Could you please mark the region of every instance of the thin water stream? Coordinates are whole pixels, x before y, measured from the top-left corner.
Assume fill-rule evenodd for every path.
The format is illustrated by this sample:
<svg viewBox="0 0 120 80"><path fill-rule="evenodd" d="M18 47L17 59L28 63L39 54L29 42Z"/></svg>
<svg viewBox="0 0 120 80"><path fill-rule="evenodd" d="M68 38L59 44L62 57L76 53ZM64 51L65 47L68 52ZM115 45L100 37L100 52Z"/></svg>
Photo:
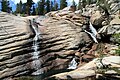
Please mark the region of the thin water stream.
<svg viewBox="0 0 120 80"><path fill-rule="evenodd" d="M40 32L39 30L38 32L38 26L36 25L34 25L34 20L32 23L32 28L33 28L35 33L35 37L33 39L33 46L32 47L34 51L32 54L33 55L32 58L34 61L32 62L32 66L36 71L31 74L34 75L39 75L43 73L43 71L39 68L41 68L41 64L39 56L40 53L39 48L39 42L38 42L40 39L40 34L39 36Z"/></svg>
<svg viewBox="0 0 120 80"><path fill-rule="evenodd" d="M68 69L76 69L77 67L77 63L75 59L76 58L73 58L69 65Z"/></svg>
<svg viewBox="0 0 120 80"><path fill-rule="evenodd" d="M84 30L85 32L91 36L95 43L98 43L96 36L98 34L96 29L95 29L91 23L91 21L89 27L89 28L91 32L90 32L86 30Z"/></svg>

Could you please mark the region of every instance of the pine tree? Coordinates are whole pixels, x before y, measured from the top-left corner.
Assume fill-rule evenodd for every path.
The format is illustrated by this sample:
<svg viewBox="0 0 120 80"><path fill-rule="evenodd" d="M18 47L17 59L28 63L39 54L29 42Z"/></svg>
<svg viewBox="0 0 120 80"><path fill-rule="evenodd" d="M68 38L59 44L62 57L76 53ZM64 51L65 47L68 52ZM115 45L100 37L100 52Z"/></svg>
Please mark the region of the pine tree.
<svg viewBox="0 0 120 80"><path fill-rule="evenodd" d="M33 4L33 1L31 0L27 0L27 4L26 2L27 6L27 14L30 15L31 8Z"/></svg>
<svg viewBox="0 0 120 80"><path fill-rule="evenodd" d="M66 7L67 7L67 3L66 0L60 0L60 9L62 9Z"/></svg>
<svg viewBox="0 0 120 80"><path fill-rule="evenodd" d="M23 5L21 0L20 1L18 4L17 2L16 13L18 13L22 14L22 11Z"/></svg>
<svg viewBox="0 0 120 80"><path fill-rule="evenodd" d="M110 6L106 0L97 0L97 3L96 3L100 8L104 10L106 16L109 16L110 14L109 9L110 11Z"/></svg>
<svg viewBox="0 0 120 80"><path fill-rule="evenodd" d="M10 6L9 1L5 0L2 0L1 3L1 9L2 7L1 11L10 13L12 10L13 9L9 6L9 4Z"/></svg>
<svg viewBox="0 0 120 80"><path fill-rule="evenodd" d="M2 0L1 3L1 9L2 7L1 11L6 12L7 12L7 0Z"/></svg>
<svg viewBox="0 0 120 80"><path fill-rule="evenodd" d="M76 8L76 4L74 0L73 0L72 5L72 6L75 12Z"/></svg>
<svg viewBox="0 0 120 80"><path fill-rule="evenodd" d="M38 13L38 15L44 15L44 10L45 4L45 0L40 0L38 3L38 9L37 7Z"/></svg>
<svg viewBox="0 0 120 80"><path fill-rule="evenodd" d="M50 11L54 11L55 10L54 5L52 0L50 3Z"/></svg>
<svg viewBox="0 0 120 80"><path fill-rule="evenodd" d="M54 0L54 7L55 11L58 10L58 4L56 0Z"/></svg>
<svg viewBox="0 0 120 80"><path fill-rule="evenodd" d="M19 8L21 15L22 13L22 1L20 0L19 4Z"/></svg>
<svg viewBox="0 0 120 80"><path fill-rule="evenodd" d="M12 7L10 7L10 4L8 0L7 3L7 12L10 13L11 13L12 9Z"/></svg>
<svg viewBox="0 0 120 80"><path fill-rule="evenodd" d="M19 3L17 3L16 8L16 13L19 13Z"/></svg>
<svg viewBox="0 0 120 80"><path fill-rule="evenodd" d="M27 14L26 10L27 10L26 6L26 2L25 4L24 2L22 10L23 14Z"/></svg>
<svg viewBox="0 0 120 80"><path fill-rule="evenodd" d="M35 6L33 6L32 11L32 15L36 15L36 11Z"/></svg>
<svg viewBox="0 0 120 80"><path fill-rule="evenodd" d="M50 12L50 1L48 0L46 2L46 11L47 13Z"/></svg>
<svg viewBox="0 0 120 80"><path fill-rule="evenodd" d="M84 9L87 3L86 0L81 0L81 4Z"/></svg>
<svg viewBox="0 0 120 80"><path fill-rule="evenodd" d="M78 6L78 10L82 9L81 0L79 0Z"/></svg>
<svg viewBox="0 0 120 80"><path fill-rule="evenodd" d="M92 0L86 0L86 1L89 6L92 2Z"/></svg>

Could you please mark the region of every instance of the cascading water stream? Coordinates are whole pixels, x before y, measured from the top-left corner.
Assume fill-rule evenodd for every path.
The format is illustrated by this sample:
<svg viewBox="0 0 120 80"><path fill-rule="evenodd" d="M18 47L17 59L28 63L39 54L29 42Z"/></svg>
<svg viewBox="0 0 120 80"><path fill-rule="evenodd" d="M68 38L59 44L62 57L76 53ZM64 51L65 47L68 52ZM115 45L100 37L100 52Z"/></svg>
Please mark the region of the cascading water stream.
<svg viewBox="0 0 120 80"><path fill-rule="evenodd" d="M98 43L97 38L96 40L97 31L92 25L90 21L89 30L90 28L91 32L86 31L88 30L83 30L90 35L93 39L95 43Z"/></svg>
<svg viewBox="0 0 120 80"><path fill-rule="evenodd" d="M33 40L33 47L32 45L34 52L32 54L32 59L35 61L32 62L32 66L36 71L31 74L34 75L39 75L43 73L44 72L40 69L41 67L41 62L40 64L39 54L40 54L38 41L40 38L39 34L41 33L38 31L38 26L37 25L33 25L35 24L33 20L32 25L32 26L35 32L35 36Z"/></svg>
<svg viewBox="0 0 120 80"><path fill-rule="evenodd" d="M95 29L91 23L91 21L89 27L93 35L96 36L98 34L96 29Z"/></svg>
<svg viewBox="0 0 120 80"><path fill-rule="evenodd" d="M76 69L77 67L77 63L75 59L76 58L73 58L69 65L68 69Z"/></svg>

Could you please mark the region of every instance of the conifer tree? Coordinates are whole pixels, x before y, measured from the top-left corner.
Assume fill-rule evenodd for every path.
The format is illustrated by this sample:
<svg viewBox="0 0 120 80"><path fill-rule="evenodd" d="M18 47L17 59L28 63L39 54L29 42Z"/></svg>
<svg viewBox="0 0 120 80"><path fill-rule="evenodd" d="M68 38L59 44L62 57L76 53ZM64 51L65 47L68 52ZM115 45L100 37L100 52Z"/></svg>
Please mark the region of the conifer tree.
<svg viewBox="0 0 120 80"><path fill-rule="evenodd" d="M67 7L67 3L66 0L60 0L60 9L62 9L66 7Z"/></svg>
<svg viewBox="0 0 120 80"><path fill-rule="evenodd" d="M22 9L23 5L21 0L20 1L18 4L17 2L16 13L18 13L22 14Z"/></svg>
<svg viewBox="0 0 120 80"><path fill-rule="evenodd" d="M78 10L82 9L81 0L79 0L78 6Z"/></svg>
<svg viewBox="0 0 120 80"><path fill-rule="evenodd" d="M6 12L7 12L7 0L2 0L1 3L1 9L2 7L1 11Z"/></svg>
<svg viewBox="0 0 120 80"><path fill-rule="evenodd" d="M36 15L36 11L35 6L33 6L32 11L32 15Z"/></svg>
<svg viewBox="0 0 120 80"><path fill-rule="evenodd" d="M54 5L52 0L50 3L50 11L54 11L55 10Z"/></svg>
<svg viewBox="0 0 120 80"><path fill-rule="evenodd" d="M21 15L22 13L22 1L20 0L19 4L19 8Z"/></svg>
<svg viewBox="0 0 120 80"><path fill-rule="evenodd" d="M31 8L33 4L33 1L31 0L27 0L27 4L26 2L27 6L26 4L27 10L27 14L30 15Z"/></svg>
<svg viewBox="0 0 120 80"><path fill-rule="evenodd" d="M54 0L54 7L55 11L58 10L58 4L56 0Z"/></svg>
<svg viewBox="0 0 120 80"><path fill-rule="evenodd" d="M72 2L72 7L74 8L74 12L76 9L76 4L74 0Z"/></svg>
<svg viewBox="0 0 120 80"><path fill-rule="evenodd" d="M44 15L44 10L45 4L45 0L40 0L38 3L38 9L37 7L38 13L38 15Z"/></svg>
<svg viewBox="0 0 120 80"><path fill-rule="evenodd" d="M47 13L50 12L50 1L48 0L46 2L46 11Z"/></svg>
<svg viewBox="0 0 120 80"><path fill-rule="evenodd" d="M9 1L5 0L2 0L1 3L1 9L2 7L1 11L10 13L12 10L13 9L9 6L9 4L10 6Z"/></svg>
<svg viewBox="0 0 120 80"><path fill-rule="evenodd" d="M92 0L86 0L86 2L89 6L92 2Z"/></svg>
<svg viewBox="0 0 120 80"><path fill-rule="evenodd" d="M16 6L16 13L19 13L19 3L17 3Z"/></svg>
<svg viewBox="0 0 120 80"><path fill-rule="evenodd" d="M22 13L24 14L28 13L25 11L27 10L26 7L26 3L23 3L22 6Z"/></svg>
<svg viewBox="0 0 120 80"><path fill-rule="evenodd" d="M12 7L10 7L10 4L8 0L7 3L7 12L10 13L11 13L12 9Z"/></svg>
<svg viewBox="0 0 120 80"><path fill-rule="evenodd" d="M87 4L86 0L81 0L82 7L85 8L86 4Z"/></svg>

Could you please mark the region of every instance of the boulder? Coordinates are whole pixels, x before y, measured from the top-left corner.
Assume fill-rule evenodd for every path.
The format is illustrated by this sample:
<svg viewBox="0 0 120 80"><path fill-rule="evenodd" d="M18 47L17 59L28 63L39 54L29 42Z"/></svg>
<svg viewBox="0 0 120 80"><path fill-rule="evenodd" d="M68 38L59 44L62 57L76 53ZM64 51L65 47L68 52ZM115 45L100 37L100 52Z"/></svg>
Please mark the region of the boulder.
<svg viewBox="0 0 120 80"><path fill-rule="evenodd" d="M75 70L68 72L66 72L54 75L49 78L50 79L60 80L59 79L65 80L76 79L74 80L78 79L83 80L81 79L85 80L90 79L88 80L93 80L97 78L96 75L97 74L99 74L100 73L98 68L102 69L106 68L104 67L107 66L106 69L106 71L103 73L101 74L104 76L103 74L108 74L106 75L110 74L114 76L114 75L110 73L119 74L119 71L115 72L113 68L118 68L119 70L120 66L119 63L120 65L120 56L111 56L109 57L105 57L101 59L99 58L97 58L92 61L91 61L88 63L82 66ZM111 67L110 71L109 69L107 69L107 67Z"/></svg>
<svg viewBox="0 0 120 80"><path fill-rule="evenodd" d="M79 70L76 69L76 70L69 72L58 74L52 76L48 79L61 80L95 80L95 71L93 70L81 70L77 69Z"/></svg>
<svg viewBox="0 0 120 80"><path fill-rule="evenodd" d="M94 59L88 63L84 65L77 69L84 70L97 70L97 68L100 68L101 69L105 67L106 65L107 67L106 68L110 67L114 68L118 68L119 70L120 66L119 63L120 65L120 56L110 56L108 57L98 58Z"/></svg>
<svg viewBox="0 0 120 80"><path fill-rule="evenodd" d="M63 11L73 11L73 12L77 9L73 6L69 6L65 8L64 7Z"/></svg>
<svg viewBox="0 0 120 80"><path fill-rule="evenodd" d="M46 16L50 17L54 17L61 18L64 16L68 15L69 13L73 13L75 11L73 6L67 6L69 7L65 7L64 9L56 11L53 11L46 14Z"/></svg>
<svg viewBox="0 0 120 80"><path fill-rule="evenodd" d="M90 5L86 5L85 8L82 9L83 12L82 13L83 16L87 16L91 17L93 13L94 14L97 10L98 12L98 6L96 4L92 4Z"/></svg>
<svg viewBox="0 0 120 80"><path fill-rule="evenodd" d="M110 21L110 25L120 25L120 16L118 15L114 15L114 19Z"/></svg>
<svg viewBox="0 0 120 80"><path fill-rule="evenodd" d="M97 29L101 27L102 27L102 23L104 20L104 18L100 11L97 11L93 14L92 15L90 19L90 21L93 25L93 27L94 25L96 29L97 27Z"/></svg>
<svg viewBox="0 0 120 80"><path fill-rule="evenodd" d="M120 20L118 15L116 15L114 19L110 21L110 24L106 26L104 26L97 32L99 33L107 35L112 35L113 34L120 33Z"/></svg>

